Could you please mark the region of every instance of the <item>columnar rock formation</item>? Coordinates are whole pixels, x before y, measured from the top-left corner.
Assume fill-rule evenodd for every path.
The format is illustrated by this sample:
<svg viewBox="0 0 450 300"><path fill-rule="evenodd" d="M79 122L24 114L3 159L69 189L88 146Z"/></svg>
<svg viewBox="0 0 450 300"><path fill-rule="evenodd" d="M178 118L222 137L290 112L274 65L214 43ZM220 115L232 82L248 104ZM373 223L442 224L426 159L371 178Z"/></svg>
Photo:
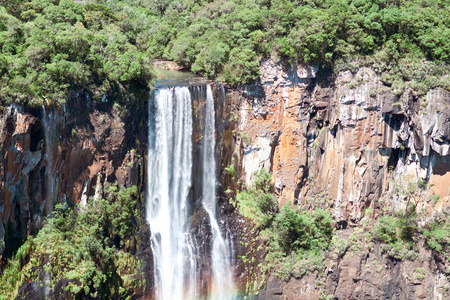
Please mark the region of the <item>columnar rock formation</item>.
<svg viewBox="0 0 450 300"><path fill-rule="evenodd" d="M379 74L368 68L361 68L355 74L348 71L335 74L328 70L320 70L314 66L282 64L267 60L261 63L262 76L257 84L243 86L230 91L227 96L233 112L237 130L237 145L234 149L234 157L241 160L232 162L238 170L236 181L250 184L253 172L263 168L271 171L280 205L290 203L309 209L324 206L331 207L339 230L336 235L345 240L356 238L361 249L372 249L338 257L329 257L325 263L325 280L320 288L316 274L304 276L300 279L293 278L285 284L271 277L257 299L319 299L319 290L338 299L444 299L448 285L444 272L445 267L432 253L421 248L418 259L411 261L400 261L382 254L379 244L369 245L356 228L363 226L360 222L368 212L375 217L385 208L405 209L407 200L398 198L389 199L385 196L395 180L404 180L401 184L423 179L432 184L428 197L419 201L417 209L432 214L448 207L450 188L450 92L440 89L429 90L426 95L418 96L408 89L397 95L381 81ZM427 275L428 281L419 280L414 275L420 267Z"/></svg>
<svg viewBox="0 0 450 300"><path fill-rule="evenodd" d="M396 95L382 83L379 76L371 69L363 68L353 75L350 71L333 74L325 70L319 71L317 66L285 65L268 60L261 64L262 76L257 84L244 86L227 94L231 102L241 104L234 109L238 117L238 129L251 139L242 139L244 144L242 164L245 174L242 179L248 184L253 173L263 167L272 172L280 203L295 202L305 206L307 197L325 192L333 202L335 218L343 224L356 224L363 216L364 209L377 206L377 201L388 187L387 176L390 170L430 181L434 193L440 197L437 203L421 203L418 207L432 211L448 205L450 188L450 92L439 89L432 90L422 97L415 96L408 89L402 95Z"/></svg>

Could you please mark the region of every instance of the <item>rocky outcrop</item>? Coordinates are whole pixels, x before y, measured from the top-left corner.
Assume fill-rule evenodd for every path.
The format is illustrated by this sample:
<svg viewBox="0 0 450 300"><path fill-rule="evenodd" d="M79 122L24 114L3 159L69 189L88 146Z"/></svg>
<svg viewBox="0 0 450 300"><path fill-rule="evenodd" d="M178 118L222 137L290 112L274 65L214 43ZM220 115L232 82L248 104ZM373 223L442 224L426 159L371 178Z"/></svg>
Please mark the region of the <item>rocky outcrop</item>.
<svg viewBox="0 0 450 300"><path fill-rule="evenodd" d="M337 74L310 66L292 66L267 60L261 63L262 76L257 84L244 86L228 92L229 102L241 104L235 111L238 126L244 148L242 159L243 172L242 181L250 183L252 174L263 167L273 172L274 183L277 190L280 204L288 202L303 205L308 197L326 191L333 200L335 218L343 224L356 224L363 216L364 209L376 206L376 202L388 187L387 176L390 171L428 180L433 186L432 191L440 198L436 204L421 203L420 207L431 211L447 205L449 200L450 176L449 146L450 92L440 89L431 90L423 97L414 96L408 89L401 95L396 95L380 81L380 76L370 69L362 68L355 74L348 71Z"/></svg>
<svg viewBox="0 0 450 300"><path fill-rule="evenodd" d="M280 299L322 299L327 297L331 299L448 299L449 282L444 273L440 271L439 262L435 258L432 253L421 248L417 259L411 260L400 260L384 255L378 244L370 244L362 237L358 237L357 245L340 256L332 252L324 263L323 269L318 272L307 274L299 278L292 277L286 282L272 276L268 278L265 288L256 295L249 297L253 299L269 299L273 300ZM346 240L355 235L356 230L350 229L339 230L338 236Z"/></svg>

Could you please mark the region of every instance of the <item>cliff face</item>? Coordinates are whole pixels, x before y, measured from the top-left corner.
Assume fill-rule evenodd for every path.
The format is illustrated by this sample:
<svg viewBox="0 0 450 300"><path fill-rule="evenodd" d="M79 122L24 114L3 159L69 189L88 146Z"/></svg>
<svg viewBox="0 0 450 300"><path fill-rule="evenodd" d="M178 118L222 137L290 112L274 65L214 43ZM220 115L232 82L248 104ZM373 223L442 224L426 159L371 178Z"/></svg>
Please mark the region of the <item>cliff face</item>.
<svg viewBox="0 0 450 300"><path fill-rule="evenodd" d="M70 93L66 105L59 109L44 108L37 110L26 109L16 106L11 106L4 109L1 116L0 127L0 240L3 240L0 256L10 257L29 235L36 234L56 203L85 204L89 196L99 197L104 183L117 181L120 186L137 185L140 194L143 190L144 158L146 154L147 130L147 103L148 95L143 95L144 101L135 100L127 104L109 103L106 97L103 102L95 104L86 95ZM150 255L148 229L141 234L147 234L137 246L138 255ZM151 262L149 258L148 266L143 266L143 271L150 271ZM139 204L143 213L144 197Z"/></svg>
<svg viewBox="0 0 450 300"><path fill-rule="evenodd" d="M407 90L401 94L395 94L380 81L380 76L370 69L362 68L357 73L343 72L337 74L311 66L282 64L268 60L261 63L262 76L257 84L244 86L228 92L228 102L239 103L234 109L242 149L237 149L241 156L242 173L241 180L249 185L253 173L263 167L272 172L279 204L290 203L309 209L324 206L330 207L338 228L338 236L346 240L360 243L360 251L341 257L328 257L324 272L325 282L320 283L318 273L297 279L293 278L287 283L271 278L268 282L265 291L257 299L288 299L319 298L319 289L338 299L441 299L445 298L447 280L441 267L432 253L421 248L419 258L414 261L400 261L383 255L378 245L370 245L358 231L366 210L373 219L363 221L372 224L383 208L405 209L407 200L399 198L388 199L385 194L392 187L391 180L414 180L425 179L432 185L429 193L436 200L422 199L417 203L417 210L433 214L446 208L449 204L450 182L450 92L439 89L430 90L426 95L420 97ZM422 281L413 276L418 268L425 268L428 280Z"/></svg>
<svg viewBox="0 0 450 300"><path fill-rule="evenodd" d="M221 169L219 193L227 231L233 233L239 286L243 291L249 278L260 281L258 265L264 254L262 244L245 220L229 204L230 198L245 183L250 184L254 172L264 168L272 172L279 204L290 203L310 209L322 206L330 207L338 226L337 236L349 243L358 243L358 251L348 251L339 256L328 255L322 274L310 274L284 283L270 276L258 299L284 299L319 298L320 290L339 299L376 299L387 297L394 299L443 299L447 297L448 281L444 273L445 263L421 246L417 260L401 261L385 255L378 244L367 241L359 229L374 222L382 209L389 206L399 209L406 207L406 200L401 198L385 199L392 178L427 179L432 185L430 193L435 195L435 201L421 200L417 206L419 210L433 213L444 209L449 205L450 179L450 92L438 89L432 90L420 98L408 91L397 95L382 83L379 76L370 69L360 69L357 73L343 72L336 74L313 66L284 64L266 60L261 63L262 76L256 84L224 90L220 85L215 86L217 142L222 157L216 161ZM69 95L66 106L57 110L31 110L13 106L4 109L1 116L0 131L0 239L4 239L0 254L7 258L22 244L26 237L39 231L54 202L86 203L88 197L98 195L104 182L117 180L120 185L137 185L143 193L145 157L148 134L148 95L143 95L142 100L118 105L105 101L94 105L87 96L73 93ZM147 263L141 268L148 276L146 292L152 291L151 257L148 227L136 249ZM245 263L238 258L245 255L254 264ZM427 280L421 279L419 268L424 270ZM202 237L205 231L200 225L197 234ZM194 135L193 139L196 144L202 137ZM363 219L369 210L372 219ZM139 206L144 210L143 197ZM194 103L195 108L201 107L200 103ZM202 126L198 119L195 126Z"/></svg>
<svg viewBox="0 0 450 300"><path fill-rule="evenodd" d="M241 88L230 93L230 97L240 99L239 114L239 130L249 135L251 142L246 142L242 163L245 173L244 180L249 184L252 173L262 167L272 171L280 203L293 202L304 204L309 195L326 192L333 201L335 218L343 224L356 224L363 216L364 209L377 206L376 200L387 190L387 175L390 170L423 179L429 179L434 193L440 197L436 204L421 203L420 208L431 210L439 209L448 202L450 183L449 145L450 137L450 92L439 89L429 91L424 97L418 97L407 91L400 95L394 95L371 69L361 69L355 74L348 72L331 74L311 66L286 67L266 60L261 67L262 75L260 84Z"/></svg>

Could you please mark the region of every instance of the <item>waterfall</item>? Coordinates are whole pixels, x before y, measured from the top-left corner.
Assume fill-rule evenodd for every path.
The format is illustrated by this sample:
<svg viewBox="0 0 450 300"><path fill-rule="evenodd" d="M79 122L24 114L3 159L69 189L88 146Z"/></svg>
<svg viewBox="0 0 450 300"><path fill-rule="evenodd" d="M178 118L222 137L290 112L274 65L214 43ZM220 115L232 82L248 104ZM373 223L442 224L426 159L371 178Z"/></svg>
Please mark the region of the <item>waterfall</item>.
<svg viewBox="0 0 450 300"><path fill-rule="evenodd" d="M150 137L148 159L148 202L147 217L152 233L151 239L155 265L156 295L158 299L183 299L185 294L184 283L184 274L187 261L192 261L192 252L187 241L188 229L186 225L188 218L188 195L191 184L192 160L192 114L190 93L187 87L179 88L164 88L157 91L154 100L154 112L150 111L150 120L151 124L149 130Z"/></svg>
<svg viewBox="0 0 450 300"><path fill-rule="evenodd" d="M233 286L233 275L231 255L229 244L222 234L216 216L216 181L214 101L210 86L201 86L199 96L207 99L196 99L205 102L204 109L201 154L200 160L201 168L197 170L194 165L193 128L193 96L188 87L161 87L154 92L149 108L149 132L147 218L151 231L151 244L154 258L155 282L155 298L164 300L173 299L230 299ZM209 222L211 239L209 253L201 253L199 242L196 237L191 235L192 216L202 205ZM201 179L201 199L192 199L193 181ZM209 272L200 272L202 260L210 257ZM205 281L210 283L209 294L205 295L201 287ZM211 278L203 278L207 273ZM201 175L193 173L196 169Z"/></svg>
<svg viewBox="0 0 450 300"><path fill-rule="evenodd" d="M57 152L57 138L58 138L56 130L56 117L52 111L47 113L46 109L44 105L42 105L43 118L42 118L44 130L45 151L46 167L45 175L46 189L45 207L44 208L46 214L51 215L55 203L56 203L58 195L58 191L57 189L59 184L56 170L55 157L55 148Z"/></svg>
<svg viewBox="0 0 450 300"><path fill-rule="evenodd" d="M57 188L59 184L56 172L55 155L55 150L57 146L56 118L53 112L47 113L45 106L42 105L43 118L42 118L44 130L45 154L46 163L45 176L45 180L46 194L44 206L42 209L48 217L52 214L54 206L57 200L58 192ZM45 278L43 284L45 299L48 299L50 294L50 287L51 277L49 272L45 270Z"/></svg>
<svg viewBox="0 0 450 300"><path fill-rule="evenodd" d="M203 152L203 162L202 201L205 208L209 215L213 240L212 250L211 250L213 277L213 286L211 298L216 300L223 300L230 299L232 290L233 283L232 272L230 264L230 250L227 241L222 235L216 217L216 199L215 146L215 129L214 106L214 100L212 94L211 87L207 86L204 139Z"/></svg>

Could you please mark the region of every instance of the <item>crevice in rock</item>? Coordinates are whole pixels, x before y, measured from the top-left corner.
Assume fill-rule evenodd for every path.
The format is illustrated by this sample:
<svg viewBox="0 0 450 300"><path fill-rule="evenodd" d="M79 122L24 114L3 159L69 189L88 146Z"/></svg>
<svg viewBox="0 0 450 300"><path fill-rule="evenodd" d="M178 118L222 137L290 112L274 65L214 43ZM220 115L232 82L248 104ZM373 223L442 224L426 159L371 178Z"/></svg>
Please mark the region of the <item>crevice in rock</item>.
<svg viewBox="0 0 450 300"><path fill-rule="evenodd" d="M30 151L33 152L41 150L43 147L44 137L44 133L41 121L37 121L30 125Z"/></svg>

